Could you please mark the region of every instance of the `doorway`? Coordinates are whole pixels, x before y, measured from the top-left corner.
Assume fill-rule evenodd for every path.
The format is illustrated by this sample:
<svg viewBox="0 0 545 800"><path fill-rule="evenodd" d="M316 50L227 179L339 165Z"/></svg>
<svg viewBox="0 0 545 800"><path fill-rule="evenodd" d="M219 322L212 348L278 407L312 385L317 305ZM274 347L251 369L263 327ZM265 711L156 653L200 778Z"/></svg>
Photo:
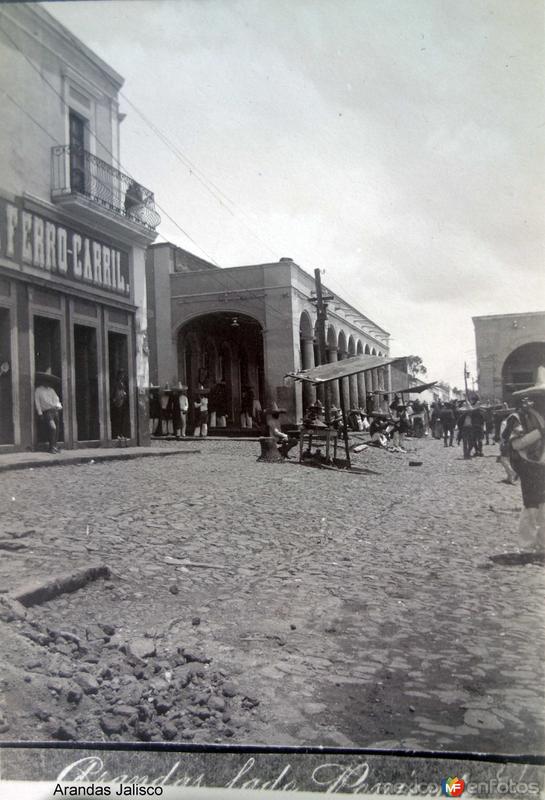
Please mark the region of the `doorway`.
<svg viewBox="0 0 545 800"><path fill-rule="evenodd" d="M131 438L131 424L128 375L128 339L126 334L108 332L108 339L109 378L110 392L110 418L112 439L117 439L118 437Z"/></svg>
<svg viewBox="0 0 545 800"><path fill-rule="evenodd" d="M97 330L93 327L74 324L75 397L77 430L77 441L90 441L100 439L99 407L98 370L97 341Z"/></svg>
<svg viewBox="0 0 545 800"><path fill-rule="evenodd" d="M11 339L10 310L6 308L0 308L0 444L12 444L14 440L13 409L12 384Z"/></svg>
<svg viewBox="0 0 545 800"><path fill-rule="evenodd" d="M34 316L33 322L34 338L34 365L36 373L48 373L54 377L53 387L59 398L63 404L62 391L62 362L61 339L61 325L60 320L47 317ZM46 426L41 424L38 428L38 443L48 442ZM64 432L63 413L61 412L59 422L58 442L64 442Z"/></svg>

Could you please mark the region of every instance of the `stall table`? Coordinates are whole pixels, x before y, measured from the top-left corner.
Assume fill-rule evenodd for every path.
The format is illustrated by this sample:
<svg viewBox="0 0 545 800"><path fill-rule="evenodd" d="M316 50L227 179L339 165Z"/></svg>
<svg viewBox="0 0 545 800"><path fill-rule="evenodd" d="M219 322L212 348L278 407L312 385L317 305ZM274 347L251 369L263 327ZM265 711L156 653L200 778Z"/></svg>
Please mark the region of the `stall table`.
<svg viewBox="0 0 545 800"><path fill-rule="evenodd" d="M308 451L311 452L313 442L315 443L325 443L325 455L326 461L330 461L330 456L331 448L333 448L333 461L335 461L337 456L338 431L332 428L326 428L319 427L315 428L303 428L299 434L299 462L302 463L305 450L305 442L308 442Z"/></svg>

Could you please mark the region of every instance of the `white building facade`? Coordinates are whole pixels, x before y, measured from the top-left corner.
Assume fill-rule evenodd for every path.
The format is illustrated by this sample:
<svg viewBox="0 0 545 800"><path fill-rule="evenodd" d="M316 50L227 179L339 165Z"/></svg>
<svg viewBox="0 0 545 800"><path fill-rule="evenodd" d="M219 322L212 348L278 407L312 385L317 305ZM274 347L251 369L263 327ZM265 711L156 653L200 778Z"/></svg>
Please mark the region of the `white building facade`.
<svg viewBox="0 0 545 800"><path fill-rule="evenodd" d="M3 4L0 13L0 87L3 92L0 149L0 412L0 449L35 449L45 439L32 405L36 373L49 371L58 377L63 408L61 438L65 447L106 445L121 434L134 443L145 443L149 436L147 417L147 387L149 383L145 273L145 251L160 221L154 206L154 195L122 171L120 163L120 120L118 94L124 79L37 4ZM112 397L115 382L122 374L128 395L121 428L112 418Z"/></svg>

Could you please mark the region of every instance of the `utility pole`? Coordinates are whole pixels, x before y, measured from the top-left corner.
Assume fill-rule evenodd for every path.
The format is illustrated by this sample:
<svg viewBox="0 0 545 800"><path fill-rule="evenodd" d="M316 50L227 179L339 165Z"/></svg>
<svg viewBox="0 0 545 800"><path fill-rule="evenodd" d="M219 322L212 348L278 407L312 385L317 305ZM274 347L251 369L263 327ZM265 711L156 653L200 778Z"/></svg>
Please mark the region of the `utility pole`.
<svg viewBox="0 0 545 800"><path fill-rule="evenodd" d="M310 300L316 303L318 343L321 364L327 364L326 326L327 314L327 301L333 299L333 295L328 295L324 296L322 289L320 269L314 269L316 297L311 297ZM330 398L330 389L329 384L325 384L325 410L326 424L330 425L330 409L331 405Z"/></svg>

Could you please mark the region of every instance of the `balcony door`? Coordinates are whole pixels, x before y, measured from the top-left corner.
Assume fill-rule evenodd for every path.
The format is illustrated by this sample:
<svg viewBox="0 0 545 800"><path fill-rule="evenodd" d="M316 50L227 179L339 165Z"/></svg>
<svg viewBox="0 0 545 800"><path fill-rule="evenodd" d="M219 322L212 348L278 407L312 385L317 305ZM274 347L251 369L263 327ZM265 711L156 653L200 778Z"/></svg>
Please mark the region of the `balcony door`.
<svg viewBox="0 0 545 800"><path fill-rule="evenodd" d="M82 116L71 110L69 114L70 174L70 183L72 192L86 193L85 166L85 129L87 122Z"/></svg>

